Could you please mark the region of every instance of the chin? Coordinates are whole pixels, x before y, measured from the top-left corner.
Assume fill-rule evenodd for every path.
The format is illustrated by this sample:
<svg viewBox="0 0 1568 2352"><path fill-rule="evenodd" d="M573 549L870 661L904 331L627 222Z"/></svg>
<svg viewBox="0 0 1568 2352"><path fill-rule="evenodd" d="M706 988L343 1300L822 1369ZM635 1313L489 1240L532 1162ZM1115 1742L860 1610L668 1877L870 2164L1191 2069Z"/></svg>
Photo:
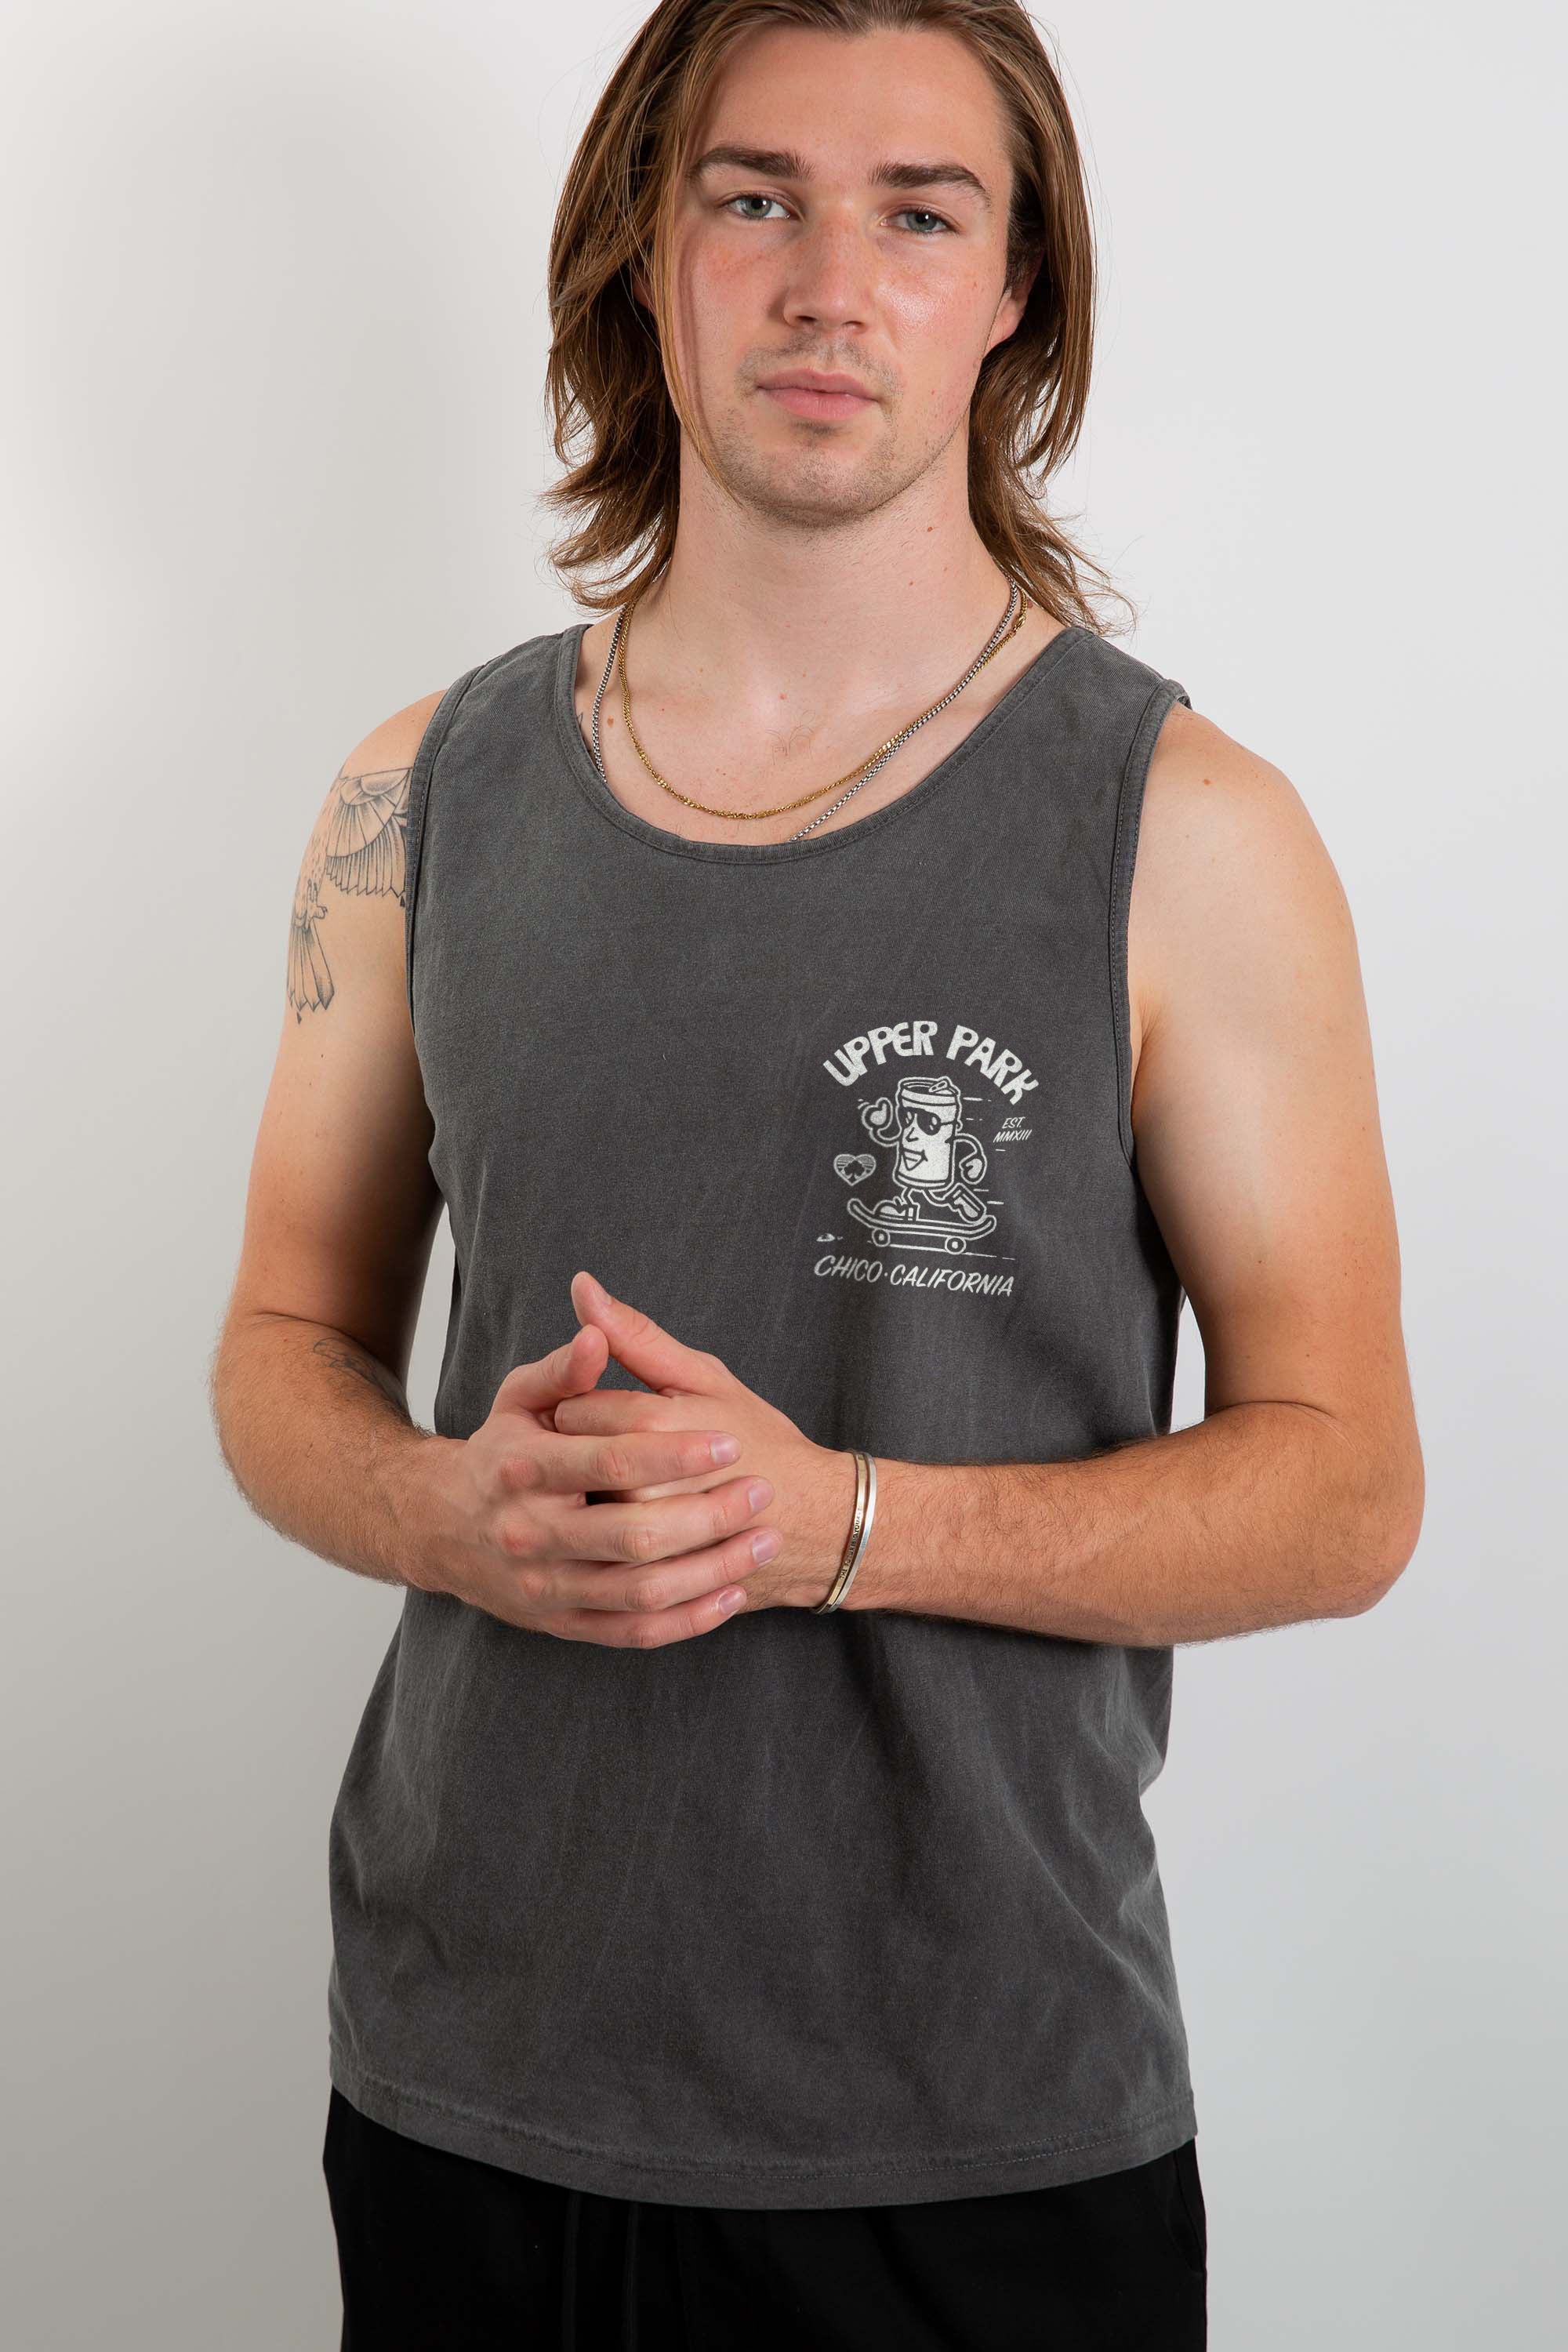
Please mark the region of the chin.
<svg viewBox="0 0 1568 2352"><path fill-rule="evenodd" d="M885 465L869 465L863 453L845 453L842 464L825 463L825 452L815 450L791 458L753 453L752 460L729 469L729 486L751 506L785 520L847 520L876 510L892 492Z"/></svg>

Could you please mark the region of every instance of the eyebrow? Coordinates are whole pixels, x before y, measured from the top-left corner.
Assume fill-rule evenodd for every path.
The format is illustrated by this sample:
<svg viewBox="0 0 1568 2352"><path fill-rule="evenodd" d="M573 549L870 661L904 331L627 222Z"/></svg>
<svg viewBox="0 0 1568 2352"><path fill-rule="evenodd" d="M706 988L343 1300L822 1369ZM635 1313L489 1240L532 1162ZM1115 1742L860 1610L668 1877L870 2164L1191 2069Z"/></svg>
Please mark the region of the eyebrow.
<svg viewBox="0 0 1568 2352"><path fill-rule="evenodd" d="M767 177L807 183L814 177L805 158L795 150L764 150L725 142L710 148L691 165L689 176L694 180L712 169L733 168ZM992 209L990 194L973 170L954 161L889 161L877 163L868 174L871 184L907 191L945 184L972 191L988 212Z"/></svg>

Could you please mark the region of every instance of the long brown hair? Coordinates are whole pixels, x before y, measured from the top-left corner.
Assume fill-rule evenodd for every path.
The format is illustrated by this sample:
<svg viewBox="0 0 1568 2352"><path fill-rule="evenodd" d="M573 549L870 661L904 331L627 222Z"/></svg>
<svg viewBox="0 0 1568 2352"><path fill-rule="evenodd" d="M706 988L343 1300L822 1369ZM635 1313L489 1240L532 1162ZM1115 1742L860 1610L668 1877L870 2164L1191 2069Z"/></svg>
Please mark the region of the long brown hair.
<svg viewBox="0 0 1568 2352"><path fill-rule="evenodd" d="M553 447L568 471L542 494L545 505L585 516L581 527L553 542L547 560L581 606L602 612L637 596L667 569L677 535L680 428L715 477L720 471L680 374L672 329L675 203L710 86L731 45L747 30L789 24L845 35L935 26L964 38L987 71L1004 108L1014 180L1005 265L1010 287L1039 262L1025 313L1014 333L984 355L969 412L969 506L976 530L1001 570L1055 619L1113 635L1089 597L1131 604L1043 508L1042 486L1070 453L1083 424L1091 365L1096 284L1093 235L1082 160L1058 75L1020 0L659 0L610 76L569 167L553 226L547 269L552 334L545 386ZM651 294L657 334L632 290L639 274Z"/></svg>

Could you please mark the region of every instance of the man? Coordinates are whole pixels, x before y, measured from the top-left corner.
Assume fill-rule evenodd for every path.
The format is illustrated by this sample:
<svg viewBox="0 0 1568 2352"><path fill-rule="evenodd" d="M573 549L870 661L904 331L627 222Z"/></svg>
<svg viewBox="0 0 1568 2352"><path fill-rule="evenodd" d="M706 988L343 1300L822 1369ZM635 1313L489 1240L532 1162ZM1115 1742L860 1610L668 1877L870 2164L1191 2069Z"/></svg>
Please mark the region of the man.
<svg viewBox="0 0 1568 2352"><path fill-rule="evenodd" d="M746 0L666 0L621 60L573 164L551 251L557 448L587 447L554 496L587 515L562 568L623 566L601 619L514 646L373 730L328 793L296 892L283 1037L256 1150L242 1262L214 1374L224 1452L255 1507L323 1557L407 1589L333 1811L329 2177L349 2344L1188 2347L1205 2342L1206 2240L1187 2050L1142 1792L1164 1760L1173 1644L1368 1609L1415 1549L1423 1481L1400 1331L1398 1261L1353 933L1340 884L1292 785L1095 627L1074 551L1025 483L1072 443L1087 387L1092 279L1081 170L1058 80L1014 0L760 9ZM445 1202L458 1261L433 1433L412 1423L403 1383L431 1234ZM1205 1418L1169 1432L1176 1321L1188 1295L1205 1342Z"/></svg>

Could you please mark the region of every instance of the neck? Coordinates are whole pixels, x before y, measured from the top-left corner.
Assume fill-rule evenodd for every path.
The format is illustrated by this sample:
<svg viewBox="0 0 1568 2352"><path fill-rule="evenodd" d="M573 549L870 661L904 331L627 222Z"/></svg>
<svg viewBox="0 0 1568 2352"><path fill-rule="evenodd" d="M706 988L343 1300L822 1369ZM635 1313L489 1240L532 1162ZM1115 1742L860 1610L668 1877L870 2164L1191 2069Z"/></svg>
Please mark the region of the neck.
<svg viewBox="0 0 1568 2352"><path fill-rule="evenodd" d="M631 679L678 688L684 701L721 701L732 723L767 737L778 734L781 720L877 709L941 691L973 660L1005 614L1010 586L973 528L964 494L957 508L941 467L872 513L824 522L819 515L795 521L742 506L718 490L700 467L683 456L679 526L669 566L637 608Z"/></svg>

